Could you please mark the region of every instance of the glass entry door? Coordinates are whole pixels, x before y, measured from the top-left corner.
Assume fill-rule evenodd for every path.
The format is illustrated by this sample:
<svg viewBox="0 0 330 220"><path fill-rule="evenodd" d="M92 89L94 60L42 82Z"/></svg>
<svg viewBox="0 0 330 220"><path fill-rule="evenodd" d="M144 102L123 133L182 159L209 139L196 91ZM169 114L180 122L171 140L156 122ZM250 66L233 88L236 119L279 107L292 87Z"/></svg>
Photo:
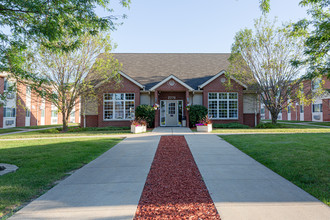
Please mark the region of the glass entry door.
<svg viewBox="0 0 330 220"><path fill-rule="evenodd" d="M161 100L160 103L160 126L182 126L183 110L183 101L181 100Z"/></svg>

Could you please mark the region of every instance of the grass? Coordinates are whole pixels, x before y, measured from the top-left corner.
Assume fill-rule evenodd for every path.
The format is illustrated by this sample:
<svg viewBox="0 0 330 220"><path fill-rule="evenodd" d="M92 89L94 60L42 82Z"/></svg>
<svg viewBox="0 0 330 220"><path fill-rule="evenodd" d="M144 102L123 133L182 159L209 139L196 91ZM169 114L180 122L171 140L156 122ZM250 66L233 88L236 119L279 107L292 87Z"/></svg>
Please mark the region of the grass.
<svg viewBox="0 0 330 220"><path fill-rule="evenodd" d="M27 132L15 134L7 134L9 135L0 136L0 139L10 139L29 138L52 137L59 137L80 136L93 136L117 134L126 134L131 133L130 128L128 127L109 127L91 128L93 127L85 128L71 127L68 132L64 133L60 132L62 128L53 128L45 130Z"/></svg>
<svg viewBox="0 0 330 220"><path fill-rule="evenodd" d="M7 129L0 129L0 134L6 133L17 132L15 131L20 131L20 129L13 128L9 128Z"/></svg>
<svg viewBox="0 0 330 220"><path fill-rule="evenodd" d="M312 122L308 124L320 125L325 126L330 126L330 122Z"/></svg>
<svg viewBox="0 0 330 220"><path fill-rule="evenodd" d="M245 128L220 128L222 129L217 128L213 128L212 133L219 133L224 134L229 133L227 134L236 133L241 134L248 133L330 133L330 128L323 128L314 126L304 125L294 124L290 124L280 123L282 124L278 124L274 127L269 128L266 126L263 128L249 128L251 127ZM192 131L196 131L196 129L192 129ZM268 124L270 123L266 123L264 124Z"/></svg>
<svg viewBox="0 0 330 220"><path fill-rule="evenodd" d="M309 121L303 121L289 120L277 120L277 122L285 122L294 123L298 123L311 122ZM267 119L263 119L262 122L271 122L271 120Z"/></svg>
<svg viewBox="0 0 330 220"><path fill-rule="evenodd" d="M50 127L48 128L56 127L60 127L63 125L61 124L54 124L52 125L46 125L30 126L22 127L18 127L16 128L29 129L39 129L46 128ZM75 126L79 125L79 123L69 123L69 126Z"/></svg>
<svg viewBox="0 0 330 220"><path fill-rule="evenodd" d="M68 175L67 173L80 167L94 159L118 143L122 139L108 138L96 138L90 139L86 138L80 139L60 139L24 141L6 141L6 144L0 144L0 161L3 163L16 164L19 168L16 172L0 176L0 217L4 215L10 215L16 209L22 205L39 196L54 186L54 182Z"/></svg>
<svg viewBox="0 0 330 220"><path fill-rule="evenodd" d="M267 167L308 192L312 195L328 205L330 205L330 168L329 164L330 158L330 134L269 134L265 135L260 134L256 135L231 135L219 136Z"/></svg>

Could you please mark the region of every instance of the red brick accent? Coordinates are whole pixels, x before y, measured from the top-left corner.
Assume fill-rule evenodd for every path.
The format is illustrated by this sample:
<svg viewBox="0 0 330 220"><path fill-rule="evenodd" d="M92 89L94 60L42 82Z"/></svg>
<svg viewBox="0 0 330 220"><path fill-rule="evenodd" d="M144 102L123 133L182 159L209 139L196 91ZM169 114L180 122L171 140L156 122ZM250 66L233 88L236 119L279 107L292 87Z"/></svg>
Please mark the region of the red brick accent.
<svg viewBox="0 0 330 220"><path fill-rule="evenodd" d="M269 115L269 111L265 106L265 119L269 120L270 119Z"/></svg>
<svg viewBox="0 0 330 220"><path fill-rule="evenodd" d="M219 77L208 84L203 88L203 104L207 109L208 107L208 93L211 92L237 92L238 94L238 120L213 120L222 123L237 122L243 124L244 120L243 115L243 86L242 86L233 80L231 80L232 87L228 88L225 84L221 82L221 78L227 78L223 75L219 76Z"/></svg>
<svg viewBox="0 0 330 220"><path fill-rule="evenodd" d="M183 86L175 80L173 79L171 79L165 82L160 86L157 89L157 91L169 91L167 92L174 91L186 91L187 89L187 88ZM172 86L168 83L172 80L176 83Z"/></svg>
<svg viewBox="0 0 330 220"><path fill-rule="evenodd" d="M98 115L87 115L85 116L86 118L86 127L98 127ZM85 126L84 125L84 116L81 116L81 127Z"/></svg>
<svg viewBox="0 0 330 220"><path fill-rule="evenodd" d="M283 109L282 112L282 120L288 120L288 113L286 109Z"/></svg>
<svg viewBox="0 0 330 220"><path fill-rule="evenodd" d="M33 126L38 125L40 121L40 113L41 115L40 108L40 98L37 93L32 91L31 94L31 108L30 106L31 114L30 125Z"/></svg>
<svg viewBox="0 0 330 220"><path fill-rule="evenodd" d="M247 125L251 127L255 127L255 114L253 113L246 113L244 114L243 115L243 119L244 123L242 124ZM258 112L257 117L257 126L260 122L260 115Z"/></svg>
<svg viewBox="0 0 330 220"><path fill-rule="evenodd" d="M175 100L182 100L183 102L183 106L186 106L187 104L187 95L189 98L189 91L187 90L178 92L168 91L169 92L165 91L158 92L158 89L156 92L158 97L157 102L160 103L160 100L172 100L167 97L171 96L175 96ZM159 110L156 111L155 120L155 127L159 126L160 120L160 115ZM188 128L189 124L189 117L188 112L185 107L184 109L183 116L186 116L187 126ZM182 86L183 88L181 89L186 89L186 88Z"/></svg>
<svg viewBox="0 0 330 220"><path fill-rule="evenodd" d="M299 117L297 113L298 107L297 105L296 107L296 103L293 103L291 109L291 120L297 120L297 115Z"/></svg>
<svg viewBox="0 0 330 220"><path fill-rule="evenodd" d="M51 125L51 104L50 102L46 100L45 103L45 125Z"/></svg>
<svg viewBox="0 0 330 220"><path fill-rule="evenodd" d="M155 99L157 96L157 104L160 104L160 100L168 100L168 96L176 96L175 100L183 100L183 106L187 106L187 98L189 98L189 90L184 86L180 84L177 80L173 79L170 79L157 88L155 92ZM156 111L155 120L155 127L159 127L160 115L159 110ZM186 116L187 126L189 126L189 114L185 107L184 110L184 116ZM173 80L175 83L171 86L169 82L171 82L169 81ZM160 93L159 95L157 94Z"/></svg>
<svg viewBox="0 0 330 220"><path fill-rule="evenodd" d="M324 86L323 84L323 89L328 89L329 91L330 87L330 79L329 79L325 76L324 75L323 79L325 82Z"/></svg>
<svg viewBox="0 0 330 220"><path fill-rule="evenodd" d="M160 125L160 109L159 109L155 111L155 119L154 126L157 127ZM155 99L155 104L158 104L158 106L160 102L159 99L158 92L157 89L154 93Z"/></svg>
<svg viewBox="0 0 330 220"><path fill-rule="evenodd" d="M322 102L323 119L323 121L330 121L330 99L323 99Z"/></svg>
<svg viewBox="0 0 330 220"><path fill-rule="evenodd" d="M17 127L21 127L25 126L26 108L25 109L26 103L25 105L26 97L26 86L22 84L18 83L17 86L17 94L16 111L16 125Z"/></svg>
<svg viewBox="0 0 330 220"><path fill-rule="evenodd" d="M106 83L102 85L99 89L98 96L98 127L115 126L128 126L131 124L130 120L125 120L119 121L115 120L111 121L104 121L103 118L103 94L106 93L134 93L135 95L135 108L140 105L140 87L124 77L122 79L121 85L119 88L115 88L113 82Z"/></svg>

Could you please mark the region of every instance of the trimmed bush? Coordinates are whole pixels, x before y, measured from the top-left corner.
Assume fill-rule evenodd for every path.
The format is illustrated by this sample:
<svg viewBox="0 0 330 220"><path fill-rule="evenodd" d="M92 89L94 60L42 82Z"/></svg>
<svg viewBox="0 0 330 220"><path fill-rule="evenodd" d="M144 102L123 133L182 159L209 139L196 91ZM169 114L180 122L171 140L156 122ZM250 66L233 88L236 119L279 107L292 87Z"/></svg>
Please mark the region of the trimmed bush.
<svg viewBox="0 0 330 220"><path fill-rule="evenodd" d="M238 123L234 122L236 123L219 124L213 124L213 127L216 128L242 128L246 129L247 128L251 128L247 125L245 125Z"/></svg>
<svg viewBox="0 0 330 220"><path fill-rule="evenodd" d="M153 107L149 105L140 105L136 108L135 113L135 117L138 119L144 119L146 120L148 124L147 127L153 127L154 125L155 115L155 111Z"/></svg>
<svg viewBox="0 0 330 220"><path fill-rule="evenodd" d="M283 126L280 124L264 123L261 123L257 125L256 128L262 128L260 129L271 128L281 128L286 126Z"/></svg>
<svg viewBox="0 0 330 220"><path fill-rule="evenodd" d="M189 111L189 119L190 125L191 127L195 127L198 122L202 119L206 117L208 113L208 111L206 107L202 105L191 105Z"/></svg>

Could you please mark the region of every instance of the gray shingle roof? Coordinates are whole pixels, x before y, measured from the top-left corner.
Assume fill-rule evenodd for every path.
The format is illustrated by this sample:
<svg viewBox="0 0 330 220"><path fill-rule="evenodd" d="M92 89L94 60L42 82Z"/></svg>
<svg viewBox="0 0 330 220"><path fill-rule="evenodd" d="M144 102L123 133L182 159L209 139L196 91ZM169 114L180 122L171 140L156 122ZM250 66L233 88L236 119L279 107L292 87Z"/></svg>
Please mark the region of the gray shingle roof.
<svg viewBox="0 0 330 220"><path fill-rule="evenodd" d="M170 75L174 75L190 86L195 89L209 79L220 72L221 70L225 70L229 64L228 59L230 55L229 53L114 53L114 57L120 61L123 65L122 73L123 72L145 86L146 90L150 89L152 87Z"/></svg>

